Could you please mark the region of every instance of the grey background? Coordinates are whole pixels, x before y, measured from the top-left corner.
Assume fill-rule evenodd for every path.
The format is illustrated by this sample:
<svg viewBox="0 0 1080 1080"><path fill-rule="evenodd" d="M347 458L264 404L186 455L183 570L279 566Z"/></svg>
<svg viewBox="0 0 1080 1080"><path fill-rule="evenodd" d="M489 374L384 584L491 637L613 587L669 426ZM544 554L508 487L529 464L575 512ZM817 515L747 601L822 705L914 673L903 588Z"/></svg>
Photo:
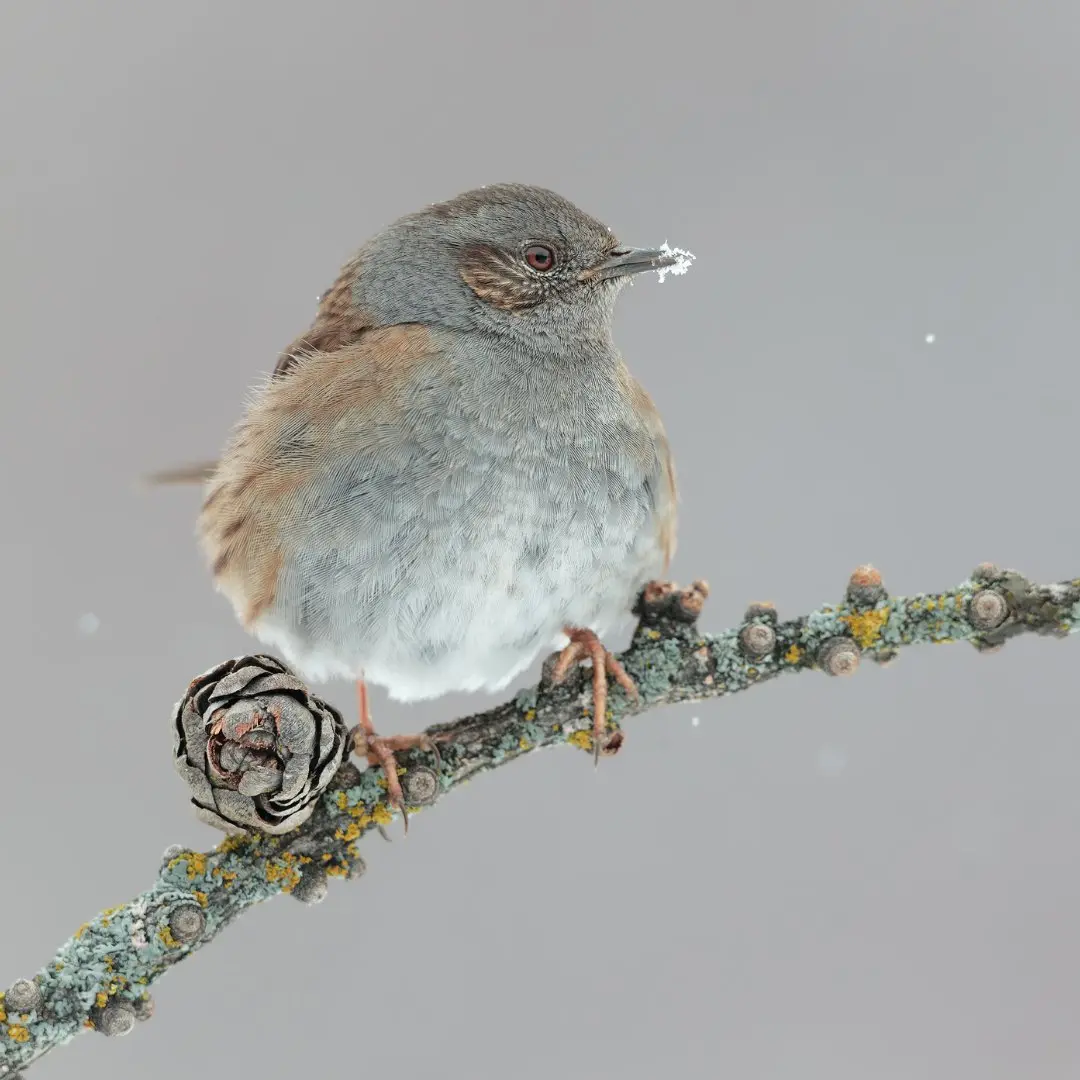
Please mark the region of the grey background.
<svg viewBox="0 0 1080 1080"><path fill-rule="evenodd" d="M209 585L191 536L197 491L138 492L141 472L215 454L251 385L310 318L318 294L361 240L399 214L480 183L516 178L556 187L634 243L686 245L699 256L687 278L643 281L622 299L617 338L667 418L683 492L677 578L708 577L714 589L703 623L718 630L763 598L790 615L839 598L851 568L872 560L896 593L949 587L987 558L1051 581L1080 573L1075 451L1080 405L1077 227L1080 9L1073 3L803 3L270 3L9 0L0 7L3 673L1 983L34 972L84 919L146 887L167 843L211 847L217 836L191 818L170 763L168 711L190 677L251 645ZM1020 640L989 659L964 646L916 651L846 682L807 674L725 702L668 710L633 724L625 751L594 774L586 754L540 754L468 787L391 845L365 842L372 873L313 910L283 899L255 911L157 987L158 1016L126 1041L85 1036L35 1068L43 1078L340 1075L487 1077L1062 1078L1080 1075L1078 642ZM381 729L400 732L483 706L483 697L400 707L375 697ZM349 709L352 689L339 682L326 695Z"/></svg>

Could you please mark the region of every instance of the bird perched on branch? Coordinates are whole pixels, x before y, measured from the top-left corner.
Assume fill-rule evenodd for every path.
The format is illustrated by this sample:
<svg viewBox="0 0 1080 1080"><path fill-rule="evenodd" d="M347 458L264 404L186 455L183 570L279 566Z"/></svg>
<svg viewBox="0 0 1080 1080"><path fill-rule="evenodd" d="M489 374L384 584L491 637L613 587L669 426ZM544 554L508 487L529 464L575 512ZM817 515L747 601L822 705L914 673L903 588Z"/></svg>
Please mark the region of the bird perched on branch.
<svg viewBox="0 0 1080 1080"><path fill-rule="evenodd" d="M457 690L498 690L527 668L542 651L562 647L555 678L583 659L593 663L593 753L603 748L608 675L633 694L634 684L600 639L627 615L640 588L666 570L675 547L676 481L668 441L653 401L630 373L611 339L615 300L633 274L685 272L693 256L677 249L624 247L605 226L556 193L524 184L499 184L473 190L400 219L370 240L346 265L320 302L312 327L280 356L273 375L252 401L216 465L158 474L157 481L206 480L197 530L215 581L246 628L310 680L356 679L360 694L359 752L385 767L391 802L405 812L392 752L423 743L421 736L377 736L367 707L366 682L384 686L395 700L413 701Z"/></svg>

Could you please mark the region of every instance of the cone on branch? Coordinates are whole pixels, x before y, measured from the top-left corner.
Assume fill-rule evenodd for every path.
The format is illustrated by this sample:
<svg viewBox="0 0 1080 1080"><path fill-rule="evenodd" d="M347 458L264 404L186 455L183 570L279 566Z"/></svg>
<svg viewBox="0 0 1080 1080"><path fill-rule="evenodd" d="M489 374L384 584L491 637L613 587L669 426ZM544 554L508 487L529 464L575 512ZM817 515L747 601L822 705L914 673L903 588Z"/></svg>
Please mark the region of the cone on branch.
<svg viewBox="0 0 1080 1080"><path fill-rule="evenodd" d="M348 731L338 710L310 694L304 683L279 661L267 655L250 655L224 662L194 680L175 709L173 719L175 766L190 788L197 817L227 832L286 833L304 823L342 762L348 745Z"/></svg>

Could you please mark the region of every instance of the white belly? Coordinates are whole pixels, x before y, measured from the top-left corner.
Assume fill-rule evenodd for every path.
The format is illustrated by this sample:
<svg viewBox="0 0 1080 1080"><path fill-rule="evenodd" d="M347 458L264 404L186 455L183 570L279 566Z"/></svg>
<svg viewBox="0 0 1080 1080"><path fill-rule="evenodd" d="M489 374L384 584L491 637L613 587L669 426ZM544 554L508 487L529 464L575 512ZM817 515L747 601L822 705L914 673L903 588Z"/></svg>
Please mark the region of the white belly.
<svg viewBox="0 0 1080 1080"><path fill-rule="evenodd" d="M555 499L543 487L524 493L511 482L474 501L471 513L425 513L426 524L412 534L336 547L333 559L303 560L285 570L286 603L273 606L251 629L310 681L363 677L400 701L427 699L451 691L500 690L544 653L565 644L564 626L588 628L603 636L625 622L637 591L662 570L663 556L650 506L627 490L612 493L589 514L573 498Z"/></svg>

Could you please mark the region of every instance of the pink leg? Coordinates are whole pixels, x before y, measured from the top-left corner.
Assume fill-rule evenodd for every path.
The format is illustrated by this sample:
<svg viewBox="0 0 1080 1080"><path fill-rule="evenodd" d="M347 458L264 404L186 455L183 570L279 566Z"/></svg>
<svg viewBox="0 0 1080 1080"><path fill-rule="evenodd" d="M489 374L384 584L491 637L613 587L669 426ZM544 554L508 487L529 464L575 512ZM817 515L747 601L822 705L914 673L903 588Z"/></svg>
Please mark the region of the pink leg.
<svg viewBox="0 0 1080 1080"><path fill-rule="evenodd" d="M553 682L561 682L574 664L589 659L592 663L594 764L599 762L606 719L607 679L610 674L626 692L636 698L638 694L637 687L620 662L607 650L592 630L567 627L564 632L570 637L570 642L560 655L552 671Z"/></svg>
<svg viewBox="0 0 1080 1080"><path fill-rule="evenodd" d="M425 734L382 737L376 734L370 712L366 683L362 677L357 682L358 702L360 718L360 727L355 739L355 752L365 757L369 764L382 767L387 780L388 802L403 815L404 831L408 833L408 816L403 793L397 771L395 752L419 747L437 754L437 750L429 737Z"/></svg>

